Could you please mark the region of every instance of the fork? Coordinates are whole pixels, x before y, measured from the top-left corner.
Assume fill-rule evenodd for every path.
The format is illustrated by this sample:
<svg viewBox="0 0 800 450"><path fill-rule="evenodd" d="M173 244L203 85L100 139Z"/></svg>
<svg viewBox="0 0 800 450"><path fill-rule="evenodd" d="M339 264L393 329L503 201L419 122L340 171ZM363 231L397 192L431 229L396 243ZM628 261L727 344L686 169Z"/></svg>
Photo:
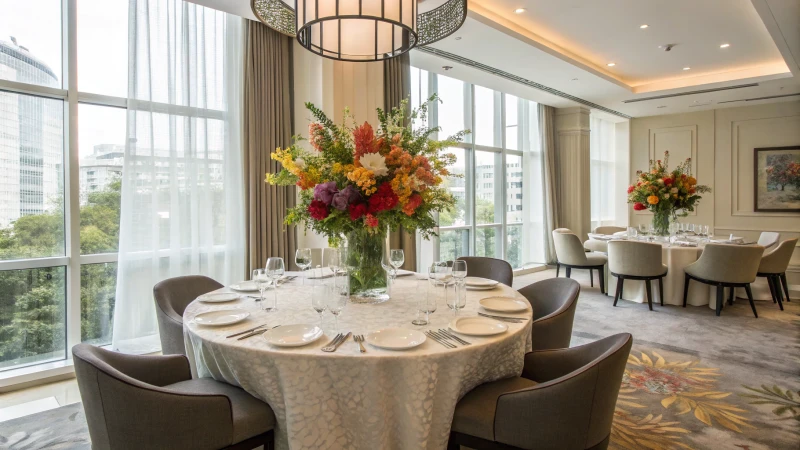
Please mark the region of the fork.
<svg viewBox="0 0 800 450"><path fill-rule="evenodd" d="M365 339L363 335L354 335L353 338L355 342L359 345L361 354L362 353L366 353L366 349L363 345L364 339Z"/></svg>
<svg viewBox="0 0 800 450"><path fill-rule="evenodd" d="M320 349L325 352L335 352L341 344L342 344L348 339L349 339L352 334L353 333L349 332L345 335L340 334L327 346Z"/></svg>
<svg viewBox="0 0 800 450"><path fill-rule="evenodd" d="M444 346L453 349L457 347L455 345L448 342L434 334L430 331L425 331L426 336L430 337L430 338Z"/></svg>
<svg viewBox="0 0 800 450"><path fill-rule="evenodd" d="M471 343L457 336L453 333L448 330L444 329L439 329L439 332L456 341L464 345L471 345Z"/></svg>

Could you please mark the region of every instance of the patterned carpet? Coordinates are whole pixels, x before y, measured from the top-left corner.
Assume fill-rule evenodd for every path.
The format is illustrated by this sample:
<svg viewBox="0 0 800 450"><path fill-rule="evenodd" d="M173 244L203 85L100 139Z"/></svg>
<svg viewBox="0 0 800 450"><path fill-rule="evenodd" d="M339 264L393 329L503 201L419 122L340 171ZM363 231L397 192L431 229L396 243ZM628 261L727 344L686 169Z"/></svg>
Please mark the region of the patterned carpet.
<svg viewBox="0 0 800 450"><path fill-rule="evenodd" d="M578 273L573 275L583 286L576 317L573 346L623 331L634 334L634 343L617 404L610 449L730 449L734 450L799 449L800 442L800 298L788 304L782 313L772 302L758 302L759 318L754 318L746 301L739 300L732 306L725 306L721 317L716 317L711 309L700 307L655 306L651 313L646 305L623 301L614 309L611 298L600 294L598 288L590 288L587 274ZM0 448L17 450L40 449L90 449L84 413L79 403L0 423ZM515 278L514 286L518 288L538 280L554 276L553 270Z"/></svg>

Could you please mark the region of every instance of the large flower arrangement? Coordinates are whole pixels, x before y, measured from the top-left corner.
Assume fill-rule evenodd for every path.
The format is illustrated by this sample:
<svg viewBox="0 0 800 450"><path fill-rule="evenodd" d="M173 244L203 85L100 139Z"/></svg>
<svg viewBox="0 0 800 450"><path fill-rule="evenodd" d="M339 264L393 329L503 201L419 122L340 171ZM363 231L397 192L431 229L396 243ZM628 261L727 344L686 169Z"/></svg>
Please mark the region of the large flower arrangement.
<svg viewBox="0 0 800 450"><path fill-rule="evenodd" d="M310 102L305 105L315 119L309 126L310 151L300 145L301 138L295 136L295 144L285 149L278 149L270 156L282 165L280 172L266 175L266 182L276 185L297 185L300 189L300 200L298 206L288 209L285 224L304 224L306 228L328 237L330 245L337 247L345 237L349 246L348 259L352 272L350 289L357 292L386 286L382 279L380 239L385 238L387 230L402 227L408 231L418 230L425 239L433 235L436 222L430 213L453 208L455 199L442 184L449 173L447 167L455 162L455 155L445 150L464 138L465 130L440 142L429 137L439 129L426 127L428 103L438 100L433 95L428 101L405 118L406 102L388 112L378 109L379 125L376 131L368 122L358 125L346 109L343 124L336 124ZM419 123L421 127L412 128L411 123Z"/></svg>
<svg viewBox="0 0 800 450"><path fill-rule="evenodd" d="M675 220L679 217L684 217L694 210L701 198L699 194L710 192L711 188L705 185L698 185L695 177L691 173L691 157L687 159L673 170L668 169L669 151L664 153L664 160L650 161L650 171L637 171L637 182L627 188L628 198L628 203L632 203L635 211L648 210L654 214L653 225L657 233L661 235L668 235L669 223L670 219Z"/></svg>

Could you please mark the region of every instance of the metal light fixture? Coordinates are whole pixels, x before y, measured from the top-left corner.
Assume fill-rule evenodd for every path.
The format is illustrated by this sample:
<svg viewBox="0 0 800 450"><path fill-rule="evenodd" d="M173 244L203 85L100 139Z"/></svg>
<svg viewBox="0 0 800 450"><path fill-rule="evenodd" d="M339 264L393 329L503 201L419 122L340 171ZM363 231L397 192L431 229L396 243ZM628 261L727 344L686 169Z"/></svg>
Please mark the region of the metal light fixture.
<svg viewBox="0 0 800 450"><path fill-rule="evenodd" d="M436 8L422 13L418 12L417 0L295 0L294 10L281 0L251 0L252 9L257 17L266 25L285 35L294 36L303 47L318 55L337 60L362 62L384 60L398 56L417 46L427 45L449 36L463 24L467 11L467 0L448 0Z"/></svg>

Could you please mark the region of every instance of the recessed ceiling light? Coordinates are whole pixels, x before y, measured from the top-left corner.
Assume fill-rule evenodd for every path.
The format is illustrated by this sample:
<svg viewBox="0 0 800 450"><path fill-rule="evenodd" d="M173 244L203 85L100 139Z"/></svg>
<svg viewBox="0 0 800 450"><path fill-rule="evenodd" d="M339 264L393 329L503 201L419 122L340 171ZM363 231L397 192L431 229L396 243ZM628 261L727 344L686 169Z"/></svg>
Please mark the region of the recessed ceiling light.
<svg viewBox="0 0 800 450"><path fill-rule="evenodd" d="M454 40L460 40L463 38L459 36L458 36L454 38L456 39Z"/></svg>
<svg viewBox="0 0 800 450"><path fill-rule="evenodd" d="M720 48L726 48L730 47L730 44L726 43L721 45L720 44Z"/></svg>
<svg viewBox="0 0 800 450"><path fill-rule="evenodd" d="M690 70L692 68L688 67L684 67L683 70L686 71Z"/></svg>
<svg viewBox="0 0 800 450"><path fill-rule="evenodd" d="M611 62L607 64L607 66L612 67L616 65L614 62Z"/></svg>
<svg viewBox="0 0 800 450"><path fill-rule="evenodd" d="M523 13L527 10L524 8L518 8L514 10L514 13L519 14Z"/></svg>
<svg viewBox="0 0 800 450"><path fill-rule="evenodd" d="M640 26L640 29L644 29L648 28L648 25L646 24L644 24Z"/></svg>
<svg viewBox="0 0 800 450"><path fill-rule="evenodd" d="M446 71L450 70L454 67L450 66L442 66L442 68Z"/></svg>

